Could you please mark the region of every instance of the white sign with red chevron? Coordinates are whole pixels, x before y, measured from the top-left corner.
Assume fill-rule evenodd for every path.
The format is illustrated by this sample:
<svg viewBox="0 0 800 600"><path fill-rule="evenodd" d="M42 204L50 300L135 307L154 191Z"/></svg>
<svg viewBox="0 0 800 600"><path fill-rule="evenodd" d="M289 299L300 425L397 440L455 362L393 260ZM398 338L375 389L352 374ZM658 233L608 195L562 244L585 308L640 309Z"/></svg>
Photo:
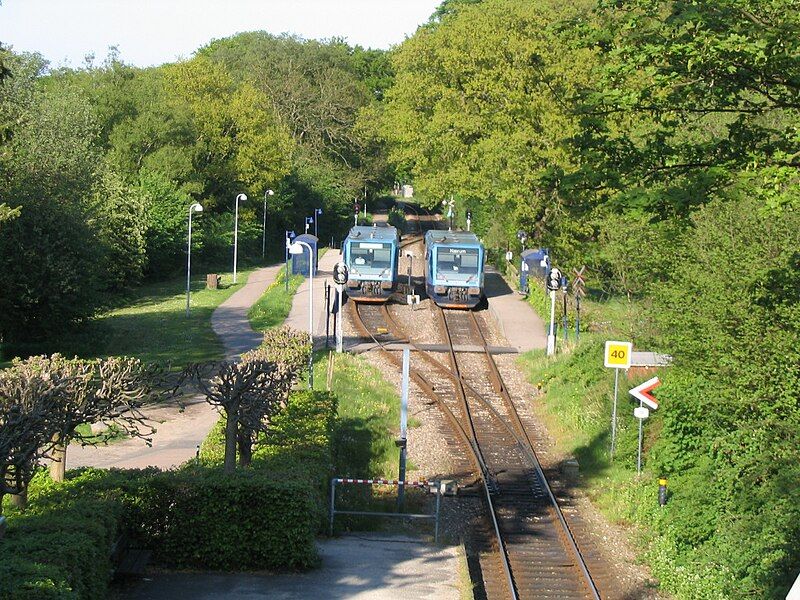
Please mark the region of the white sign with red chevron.
<svg viewBox="0 0 800 600"><path fill-rule="evenodd" d="M659 405L656 399L650 394L654 389L661 385L661 382L657 376L650 379L630 390L629 393L641 402L645 404L654 410L658 409Z"/></svg>

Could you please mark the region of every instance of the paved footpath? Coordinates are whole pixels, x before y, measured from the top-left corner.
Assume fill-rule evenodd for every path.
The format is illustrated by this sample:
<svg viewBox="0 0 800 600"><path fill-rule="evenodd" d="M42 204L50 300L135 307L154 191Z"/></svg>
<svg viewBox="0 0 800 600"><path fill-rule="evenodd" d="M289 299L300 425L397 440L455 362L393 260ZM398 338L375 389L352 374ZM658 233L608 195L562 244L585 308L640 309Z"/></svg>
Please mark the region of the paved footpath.
<svg viewBox="0 0 800 600"><path fill-rule="evenodd" d="M103 447L82 447L78 445L70 445L67 455L67 469L81 466L131 468L154 466L164 469L173 468L195 456L196 449L219 417L219 413L199 396L184 401L183 411L174 402L150 408L145 413L155 422L157 431L150 448L140 439L125 440ZM261 335L250 328L247 313L251 305L256 302L276 277L281 265L276 265L256 270L251 273L246 284L217 308L212 315L211 326L224 344L227 359L232 360L240 354L257 346L261 340Z"/></svg>
<svg viewBox="0 0 800 600"><path fill-rule="evenodd" d="M329 284L333 285L332 275L335 264L342 260L339 249L329 249L320 260L314 282L313 295L314 309L313 313L315 345L319 347L324 341L326 322L326 317L324 285L326 280ZM290 326L301 331L307 332L309 327L309 313L310 289L309 280L306 278L298 289L293 301L292 308L285 323ZM333 325L331 321L331 334Z"/></svg>
<svg viewBox="0 0 800 600"><path fill-rule="evenodd" d="M489 310L496 320L501 331L508 341L510 346L515 347L520 353L535 349L547 349L547 338L545 324L526 301L523 296L511 289L499 273L488 268L485 277L485 292L488 300Z"/></svg>
<svg viewBox="0 0 800 600"><path fill-rule="evenodd" d="M117 600L171 600L178 598L197 600L249 600L264 598L283 600L313 598L317 600L349 599L366 600L393 600L404 599L459 600L459 560L457 548L436 546L416 539L396 536L365 534L322 540L317 544L322 561L321 567L308 572L295 574L227 573L160 573L136 583L116 595Z"/></svg>

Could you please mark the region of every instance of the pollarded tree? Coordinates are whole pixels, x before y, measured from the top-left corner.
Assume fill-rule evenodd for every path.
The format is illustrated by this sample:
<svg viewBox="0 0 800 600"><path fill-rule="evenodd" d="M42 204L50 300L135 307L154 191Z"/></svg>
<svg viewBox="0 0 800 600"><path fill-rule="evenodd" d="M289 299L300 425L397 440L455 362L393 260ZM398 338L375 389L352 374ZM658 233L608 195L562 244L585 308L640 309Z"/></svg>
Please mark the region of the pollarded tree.
<svg viewBox="0 0 800 600"><path fill-rule="evenodd" d="M157 400L161 393L157 388L162 374L158 368L144 364L136 358L124 357L113 357L92 361L74 359L68 360L56 354L49 358L41 357L45 367L71 379L72 383L69 393L61 398L61 430L53 437L57 443L52 452L51 476L56 481L63 481L66 462L66 448L72 440L85 445L106 442L105 436L86 436L77 431L78 425L102 422L111 432L111 426L131 437L139 437L149 444L155 430L141 410L143 405Z"/></svg>
<svg viewBox="0 0 800 600"><path fill-rule="evenodd" d="M281 393L288 393L291 381L288 371L258 355L253 355L238 363L224 362L211 366L213 375L207 377L208 365L192 365L186 369L185 375L196 383L209 403L222 409L226 417L225 438L224 469L225 473L232 473L235 469L240 427L249 430L259 430L265 417L278 407L275 400ZM244 459L249 462L249 453Z"/></svg>
<svg viewBox="0 0 800 600"><path fill-rule="evenodd" d="M152 432L138 408L152 393L153 371L132 358L110 358L93 361L70 360L56 354L50 357L35 356L25 360L15 360L10 368L0 371L0 507L5 494L18 495L24 507L26 488L38 464L47 459L53 460L52 471L56 480L63 480L67 444L73 439L89 443L76 429L79 424L101 421L113 422L130 434L142 437Z"/></svg>

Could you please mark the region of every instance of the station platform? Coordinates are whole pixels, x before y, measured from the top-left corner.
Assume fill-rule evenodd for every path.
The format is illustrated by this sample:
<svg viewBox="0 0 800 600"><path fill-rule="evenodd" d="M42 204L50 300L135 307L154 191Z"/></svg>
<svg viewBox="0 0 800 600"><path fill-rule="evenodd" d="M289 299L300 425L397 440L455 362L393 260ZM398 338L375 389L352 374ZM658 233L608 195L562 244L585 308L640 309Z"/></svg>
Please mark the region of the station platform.
<svg viewBox="0 0 800 600"><path fill-rule="evenodd" d="M518 352L525 352L536 349L545 350L547 345L546 325L527 302L524 297L512 289L503 278L501 274L494 270L487 269L485 276L485 291L490 312L496 321L501 332L507 339L510 347L516 348Z"/></svg>
<svg viewBox="0 0 800 600"><path fill-rule="evenodd" d="M325 293L325 281L333 285L333 268L342 258L339 249L328 249L319 261L317 272L314 278L313 299L314 342L316 347L324 345L326 320ZM309 328L310 283L307 277L298 289L293 299L292 308L284 324L300 331L307 332Z"/></svg>

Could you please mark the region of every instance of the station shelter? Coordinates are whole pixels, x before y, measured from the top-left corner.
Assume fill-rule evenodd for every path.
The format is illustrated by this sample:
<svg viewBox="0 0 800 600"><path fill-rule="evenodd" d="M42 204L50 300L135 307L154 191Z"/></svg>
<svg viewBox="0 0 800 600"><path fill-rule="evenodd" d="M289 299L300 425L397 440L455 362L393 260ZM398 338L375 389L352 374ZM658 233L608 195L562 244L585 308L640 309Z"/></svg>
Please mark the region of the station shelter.
<svg viewBox="0 0 800 600"><path fill-rule="evenodd" d="M299 254L295 254L291 255L292 259L292 266L291 270L292 274L298 274L308 276L309 270L308 260L309 256L306 246L302 246L303 252ZM299 242L303 242L311 247L313 259L313 273L316 274L318 263L318 238L311 234L305 234L297 235L293 240L293 243Z"/></svg>
<svg viewBox="0 0 800 600"><path fill-rule="evenodd" d="M542 280L546 280L551 267L549 250L544 247L539 249L530 249L526 250L521 253L520 276L520 291L528 291L530 278Z"/></svg>

